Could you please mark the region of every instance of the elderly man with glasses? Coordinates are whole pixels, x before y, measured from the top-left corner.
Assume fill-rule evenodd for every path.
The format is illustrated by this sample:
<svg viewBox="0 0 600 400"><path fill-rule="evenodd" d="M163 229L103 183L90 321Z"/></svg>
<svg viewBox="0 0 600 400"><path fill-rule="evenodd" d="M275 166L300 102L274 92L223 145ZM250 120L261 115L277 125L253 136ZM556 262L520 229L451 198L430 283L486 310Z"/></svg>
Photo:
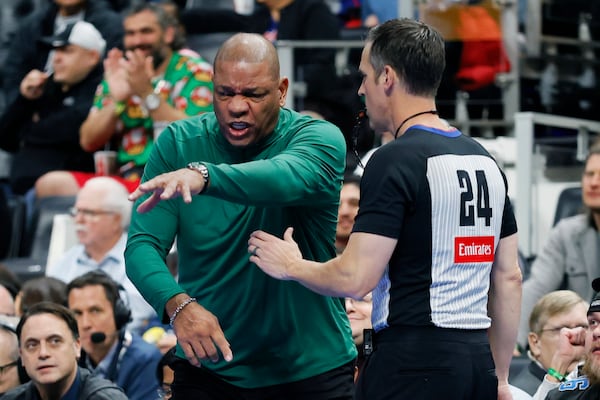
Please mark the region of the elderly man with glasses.
<svg viewBox="0 0 600 400"><path fill-rule="evenodd" d="M553 362L554 356L558 350L561 343L561 337L560 333L563 328L573 329L578 327L587 328L588 323L586 314L589 304L576 293L569 290L557 290L544 295L535 305L529 317L528 350L527 354L531 362L517 376L509 380L511 384L522 389L532 396L543 381L545 375L551 367L558 368ZM574 359L566 368L565 372L570 372L577 367L580 359Z"/></svg>
<svg viewBox="0 0 600 400"><path fill-rule="evenodd" d="M74 220L79 244L70 249L54 263L48 266L46 275L58 278L68 283L75 278L89 271L99 269L105 272L113 279L124 287L128 297L133 319L128 328L140 334L147 323L156 313L144 299L126 275L123 252L126 244L126 231L129 225L131 213L131 204L128 199L128 191L122 184L115 180L107 177L95 177L86 182L78 194L76 199L75 206L70 210Z"/></svg>

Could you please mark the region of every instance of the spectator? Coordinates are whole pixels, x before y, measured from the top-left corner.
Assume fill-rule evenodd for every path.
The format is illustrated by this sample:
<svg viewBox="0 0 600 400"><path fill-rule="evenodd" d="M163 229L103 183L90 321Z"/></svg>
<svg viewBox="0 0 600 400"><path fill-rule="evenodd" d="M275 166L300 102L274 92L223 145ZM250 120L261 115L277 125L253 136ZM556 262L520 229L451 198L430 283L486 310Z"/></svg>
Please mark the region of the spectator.
<svg viewBox="0 0 600 400"><path fill-rule="evenodd" d="M372 324L371 320L372 310L372 294L370 293L361 299L357 300L347 297L345 302L347 315L349 319L352 332L352 336L357 349L358 355L355 364L355 371L354 380L356 382L368 355L372 349ZM367 342L364 341L367 337Z"/></svg>
<svg viewBox="0 0 600 400"><path fill-rule="evenodd" d="M581 182L583 204L590 210L586 213L563 219L552 229L545 245L532 264L530 276L525 282L523 286L522 313L519 328L519 337L518 342L522 347L526 346L528 330L528 316L539 298L552 291L563 288L577 292L583 299L591 299L594 293L589 286L589 282L596 276L600 276L600 249L598 241L598 230L600 226L600 142L590 148L585 164Z"/></svg>
<svg viewBox="0 0 600 400"><path fill-rule="evenodd" d="M67 306L66 286L64 282L58 279L50 277L40 277L28 280L24 283L15 301L16 314L20 316L24 315L31 306L43 301L49 301L63 306Z"/></svg>
<svg viewBox="0 0 600 400"><path fill-rule="evenodd" d="M7 288L0 284L0 315L15 316L15 300Z"/></svg>
<svg viewBox="0 0 600 400"><path fill-rule="evenodd" d="M600 359L598 353L600 334L600 293L597 293L591 302L587 312L587 327L564 328L560 330L558 347L552 359L551 364L543 381L534 395L534 399L538 400L597 399L600 395ZM593 281L591 286L595 292L600 292L600 278ZM583 359L585 361L568 374L568 367Z"/></svg>
<svg viewBox="0 0 600 400"><path fill-rule="evenodd" d="M10 293L13 298L14 299L21 288L21 282L17 276L4 264L0 261L0 286L4 286Z"/></svg>
<svg viewBox="0 0 600 400"><path fill-rule="evenodd" d="M114 280L124 287L128 297L133 319L129 328L139 333L156 314L152 308L144 299L126 275L124 258L123 254L127 238L126 231L129 225L131 217L131 205L128 199L128 190L117 181L108 177L94 177L85 183L84 187L78 193L72 213L79 243L70 249L55 262L47 267L45 272L47 276L59 279L67 283L89 271L102 270Z"/></svg>
<svg viewBox="0 0 600 400"><path fill-rule="evenodd" d="M16 308L15 307L15 299L21 288L21 283L17 277L4 264L0 263L0 323L1 323L15 327L18 319L15 321Z"/></svg>
<svg viewBox="0 0 600 400"><path fill-rule="evenodd" d="M235 34L223 44L215 57L215 112L173 124L161 135L145 169L144 182L129 198L140 201L133 216L125 255L128 275L165 321L169 320L178 339L173 398L241 398L258 393L270 398L326 398L351 399L353 390L352 366L356 353L341 299L320 296L299 285L275 281L249 265L245 247L249 233L257 227L280 233L289 222L296 226L300 244L310 258L321 260L334 255L335 224L344 165L345 149L342 133L333 125L284 108L289 80L279 76L280 67L275 47L260 34ZM164 260L176 237L179 257L179 282L175 281Z"/></svg>
<svg viewBox="0 0 600 400"><path fill-rule="evenodd" d="M336 253L341 254L346 246L354 224L354 220L358 212L358 209L360 197L360 177L356 176L357 175L346 174L340 193L340 201L338 210L338 214L336 230Z"/></svg>
<svg viewBox="0 0 600 400"><path fill-rule="evenodd" d="M19 351L18 340L16 334L15 327L3 321L0 321L0 398L7 391L20 385L21 384L18 371Z"/></svg>
<svg viewBox="0 0 600 400"><path fill-rule="evenodd" d="M560 290L545 294L536 304L530 315L529 322L530 331L528 337L529 349L527 353L532 362L512 380L511 384L524 390L531 395L535 393L551 364L554 355L558 349L560 332L563 328L587 327L586 313L589 305L578 295L574 291ZM567 368L567 372L572 371L580 360L576 360Z"/></svg>
<svg viewBox="0 0 600 400"><path fill-rule="evenodd" d="M340 38L340 27L336 16L322 0L257 0L265 5L269 13L268 26L264 26L261 30L264 35L272 41L281 40L336 40ZM324 116L327 120L331 120L334 105L340 104L345 100L336 96L337 84L334 57L335 59L335 49L296 49L294 57L295 79L306 83L306 94L304 99L298 98L297 110L313 110ZM264 12L259 7L256 13Z"/></svg>
<svg viewBox="0 0 600 400"><path fill-rule="evenodd" d="M53 69L53 74L36 69L31 70L21 82L18 96L8 104L4 114L0 118L0 148L15 154L12 161L10 176L10 185L13 193L22 194L33 188L36 180L45 173L53 170L66 168L92 172L94 167L91 153L84 151L79 144L79 129L91 106L94 92L102 77L102 59L106 45L105 41L95 27L83 20L69 25L60 34L42 40L55 49L51 64Z"/></svg>
<svg viewBox="0 0 600 400"><path fill-rule="evenodd" d="M90 271L76 278L69 283L67 289L69 307L75 315L81 337L81 345L84 350L79 364L93 371L94 375L109 379L122 388L130 400L147 400L155 397L158 387L155 376L156 367L162 355L155 346L146 342L138 335L125 328L131 317L131 312L127 304L120 296L118 284L102 271Z"/></svg>
<svg viewBox="0 0 600 400"><path fill-rule="evenodd" d="M502 12L496 0L472 0L466 1L444 0L426 1L421 8L419 18L436 26L444 36L446 48L446 66L443 79L437 93L440 114L463 124L466 133L472 136L487 136L491 134L500 135L506 133L506 128L499 126L469 126L467 119L479 119L500 120L504 119L503 100L503 91L498 82L513 68L504 45L501 17Z"/></svg>
<svg viewBox="0 0 600 400"><path fill-rule="evenodd" d="M114 48L109 52L104 64L106 78L98 89L94 105L80 129L80 144L86 151L93 151L108 147L118 150L117 158L120 170L118 179L132 192L137 186L155 139L169 122L212 110L212 66L204 61L180 54L174 46L178 31L178 22L158 4L144 3L130 9L124 20L125 35L123 40L126 53ZM87 179L93 178L93 173L54 171L41 178L36 185L37 197L58 196L75 196Z"/></svg>
<svg viewBox="0 0 600 400"><path fill-rule="evenodd" d="M49 1L22 21L14 36L11 40L11 45L7 55L3 71L4 75L4 87L6 91L7 103L12 103L18 96L21 82L30 71L37 70L47 73L52 72L52 50L46 46L41 45L40 38L53 36L64 30L66 26L83 20L93 25L107 41L107 49L120 46L123 34L121 22L121 17L110 9L104 0L54 0Z"/></svg>
<svg viewBox="0 0 600 400"><path fill-rule="evenodd" d="M352 174L345 174L344 181L340 193L340 202L338 210L338 214L336 230L336 253L341 254L346 246L353 227L355 218L358 212L360 196L360 177ZM355 368L354 381L356 382L363 365L366 359L364 338L366 330L372 331L371 315L372 307L372 296L370 292L364 298L357 300L347 297L345 303L346 313L349 319L352 335L358 354L355 364Z"/></svg>
<svg viewBox="0 0 600 400"><path fill-rule="evenodd" d="M102 400L127 400L121 389L108 381L91 375L86 369L78 368L77 363L81 348L76 322L72 314L63 306L49 302L42 302L31 307L21 319L16 330L19 341L21 361L31 381L8 392L1 399L6 400L53 399Z"/></svg>
<svg viewBox="0 0 600 400"><path fill-rule="evenodd" d="M508 372L517 333L521 288L521 276L517 261L517 228L507 191L506 178L490 154L477 142L448 125L437 114L435 97L444 69L444 41L439 33L424 23L405 18L388 21L369 31L359 67L364 77L358 94L364 95L371 127L377 132L394 131L395 140L375 152L361 178L360 208L347 246L341 255L326 262L306 261L292 237L293 227L286 229L283 240L262 230L254 232L247 243L251 261L274 278L295 281L323 295L361 298L373 291L373 324L376 346L359 378L355 399L409 398L414 399L511 399Z"/></svg>

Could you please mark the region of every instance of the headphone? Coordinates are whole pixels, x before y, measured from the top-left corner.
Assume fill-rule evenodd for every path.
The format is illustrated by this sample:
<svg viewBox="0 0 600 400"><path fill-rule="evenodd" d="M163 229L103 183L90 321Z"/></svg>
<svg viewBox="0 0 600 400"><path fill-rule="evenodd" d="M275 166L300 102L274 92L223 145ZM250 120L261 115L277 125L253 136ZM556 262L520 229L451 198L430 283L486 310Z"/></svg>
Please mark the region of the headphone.
<svg viewBox="0 0 600 400"><path fill-rule="evenodd" d="M131 310L128 304L128 300L124 302L123 298L128 299L127 293L122 285L116 282L115 281L118 291L118 297L115 302L114 307L114 314L116 329L120 330L125 327L128 323L132 321L132 315Z"/></svg>
<svg viewBox="0 0 600 400"><path fill-rule="evenodd" d="M29 382L30 378L22 363L20 356L17 360L17 371L18 375L19 383L22 384ZM13 334L17 336L16 330L14 326L7 324L6 322L0 321L0 328Z"/></svg>

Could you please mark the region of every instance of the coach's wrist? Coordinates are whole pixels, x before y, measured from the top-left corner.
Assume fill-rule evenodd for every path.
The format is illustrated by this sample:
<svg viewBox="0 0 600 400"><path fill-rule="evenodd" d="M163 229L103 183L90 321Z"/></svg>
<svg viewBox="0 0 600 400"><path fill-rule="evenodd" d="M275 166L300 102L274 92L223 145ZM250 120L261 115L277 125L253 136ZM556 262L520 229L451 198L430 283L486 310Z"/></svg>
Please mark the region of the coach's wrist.
<svg viewBox="0 0 600 400"><path fill-rule="evenodd" d="M170 320L173 315L178 307L183 303L192 297L186 293L181 293L176 295L169 299L165 305L165 309L166 317Z"/></svg>

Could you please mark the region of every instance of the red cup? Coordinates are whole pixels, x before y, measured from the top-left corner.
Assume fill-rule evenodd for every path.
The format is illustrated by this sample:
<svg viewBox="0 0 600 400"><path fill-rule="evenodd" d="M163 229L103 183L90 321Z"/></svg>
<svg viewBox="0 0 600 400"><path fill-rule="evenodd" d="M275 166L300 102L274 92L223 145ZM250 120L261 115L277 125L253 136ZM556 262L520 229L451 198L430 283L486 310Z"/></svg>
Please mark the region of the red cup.
<svg viewBox="0 0 600 400"><path fill-rule="evenodd" d="M96 176L107 176L116 175L118 170L117 165L117 153L114 151L106 151L98 151L94 153L95 170Z"/></svg>

